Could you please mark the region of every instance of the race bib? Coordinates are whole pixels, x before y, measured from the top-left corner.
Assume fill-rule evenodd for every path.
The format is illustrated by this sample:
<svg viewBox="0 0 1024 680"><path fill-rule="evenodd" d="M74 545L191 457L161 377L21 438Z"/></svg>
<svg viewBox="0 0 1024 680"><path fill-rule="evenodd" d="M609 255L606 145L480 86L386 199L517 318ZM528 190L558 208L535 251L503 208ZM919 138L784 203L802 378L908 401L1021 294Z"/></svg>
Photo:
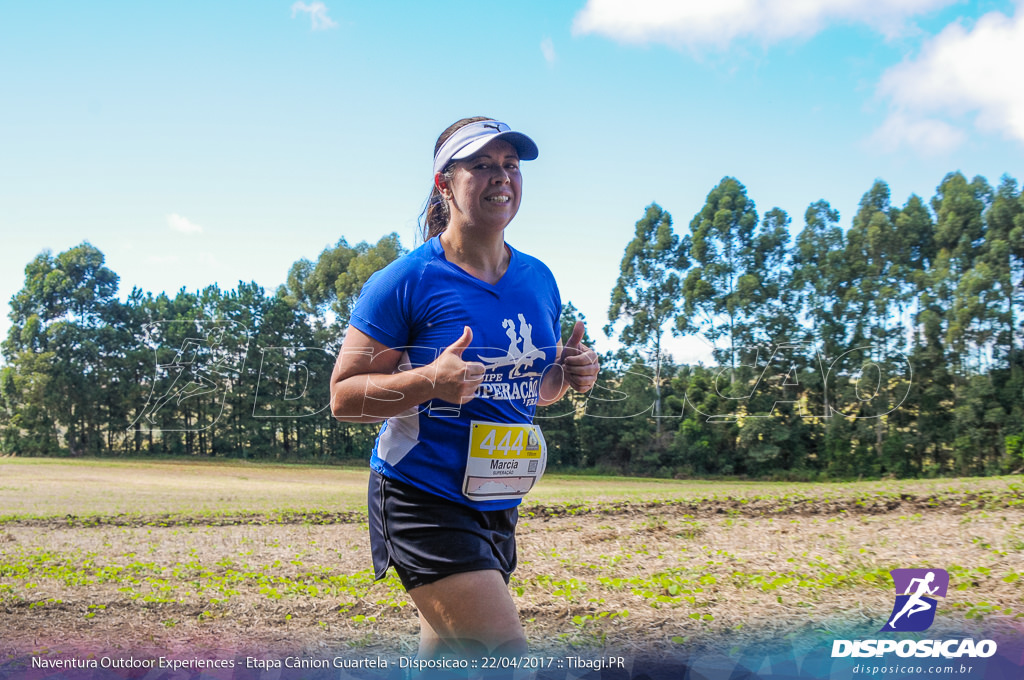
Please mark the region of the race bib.
<svg viewBox="0 0 1024 680"><path fill-rule="evenodd" d="M466 497L474 501L516 499L522 498L536 483L544 473L547 455L546 443L539 427L531 424L512 424L472 421L463 492Z"/></svg>

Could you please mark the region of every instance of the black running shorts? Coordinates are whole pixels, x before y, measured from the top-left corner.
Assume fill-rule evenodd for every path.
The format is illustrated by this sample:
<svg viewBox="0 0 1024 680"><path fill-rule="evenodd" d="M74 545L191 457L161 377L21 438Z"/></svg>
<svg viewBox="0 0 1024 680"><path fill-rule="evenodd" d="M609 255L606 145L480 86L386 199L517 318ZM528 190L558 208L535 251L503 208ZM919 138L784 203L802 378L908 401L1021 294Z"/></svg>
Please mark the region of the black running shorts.
<svg viewBox="0 0 1024 680"><path fill-rule="evenodd" d="M387 478L371 469L368 493L368 519L373 563L377 580L383 578L389 566L393 566L407 591L453 574L490 569L499 570L507 584L517 561L515 537L518 509L514 507L506 510L482 511L433 495L401 482Z"/></svg>

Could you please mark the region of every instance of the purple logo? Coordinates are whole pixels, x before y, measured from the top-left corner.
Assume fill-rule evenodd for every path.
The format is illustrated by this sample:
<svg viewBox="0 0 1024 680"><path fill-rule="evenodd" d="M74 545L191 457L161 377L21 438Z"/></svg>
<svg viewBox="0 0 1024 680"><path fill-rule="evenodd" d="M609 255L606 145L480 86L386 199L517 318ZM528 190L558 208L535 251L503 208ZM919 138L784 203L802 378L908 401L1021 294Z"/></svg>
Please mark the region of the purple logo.
<svg viewBox="0 0 1024 680"><path fill-rule="evenodd" d="M948 589L950 575L943 569L895 569L890 572L893 578L896 594L893 610L887 622L881 631L917 632L927 630L933 623L938 602L932 596L945 597Z"/></svg>

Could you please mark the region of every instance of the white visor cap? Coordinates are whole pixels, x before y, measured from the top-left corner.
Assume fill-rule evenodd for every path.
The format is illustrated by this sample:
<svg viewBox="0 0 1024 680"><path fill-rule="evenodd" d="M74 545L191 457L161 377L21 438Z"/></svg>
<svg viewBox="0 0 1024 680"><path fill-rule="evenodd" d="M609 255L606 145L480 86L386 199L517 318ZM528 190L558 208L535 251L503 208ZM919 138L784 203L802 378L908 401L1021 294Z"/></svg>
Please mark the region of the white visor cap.
<svg viewBox="0 0 1024 680"><path fill-rule="evenodd" d="M534 141L523 133L512 131L507 124L492 119L468 124L458 129L440 148L434 158L433 172L435 175L443 170L451 161L467 158L495 139L503 139L515 147L521 161L533 160L538 157L538 149Z"/></svg>

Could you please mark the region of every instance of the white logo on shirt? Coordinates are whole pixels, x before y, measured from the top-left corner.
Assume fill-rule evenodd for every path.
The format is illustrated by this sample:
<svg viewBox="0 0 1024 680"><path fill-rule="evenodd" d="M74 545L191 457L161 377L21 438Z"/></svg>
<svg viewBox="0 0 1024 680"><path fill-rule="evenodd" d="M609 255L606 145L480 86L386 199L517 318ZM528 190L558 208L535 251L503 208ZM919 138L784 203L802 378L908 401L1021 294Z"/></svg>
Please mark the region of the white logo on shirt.
<svg viewBox="0 0 1024 680"><path fill-rule="evenodd" d="M519 327L517 334L515 323L512 319L505 319L502 324L510 341L506 356L502 357L480 357L480 361L486 364L486 370L490 371L508 366L513 366L508 377L517 378L539 376L539 372L524 372L525 369L531 368L536 360L544 358L545 354L532 343L532 325L527 322L524 315L518 313Z"/></svg>
<svg viewBox="0 0 1024 680"><path fill-rule="evenodd" d="M522 401L525 406L532 406L538 403L541 371L532 370L535 362L545 358L545 353L536 347L532 338L533 325L529 323L521 312L518 316L518 329L513 319L504 319L502 325L509 340L508 350L504 356L490 357L480 356L478 360L485 364L484 382L480 385L476 393L476 397L485 399ZM497 369L511 367L507 377Z"/></svg>

